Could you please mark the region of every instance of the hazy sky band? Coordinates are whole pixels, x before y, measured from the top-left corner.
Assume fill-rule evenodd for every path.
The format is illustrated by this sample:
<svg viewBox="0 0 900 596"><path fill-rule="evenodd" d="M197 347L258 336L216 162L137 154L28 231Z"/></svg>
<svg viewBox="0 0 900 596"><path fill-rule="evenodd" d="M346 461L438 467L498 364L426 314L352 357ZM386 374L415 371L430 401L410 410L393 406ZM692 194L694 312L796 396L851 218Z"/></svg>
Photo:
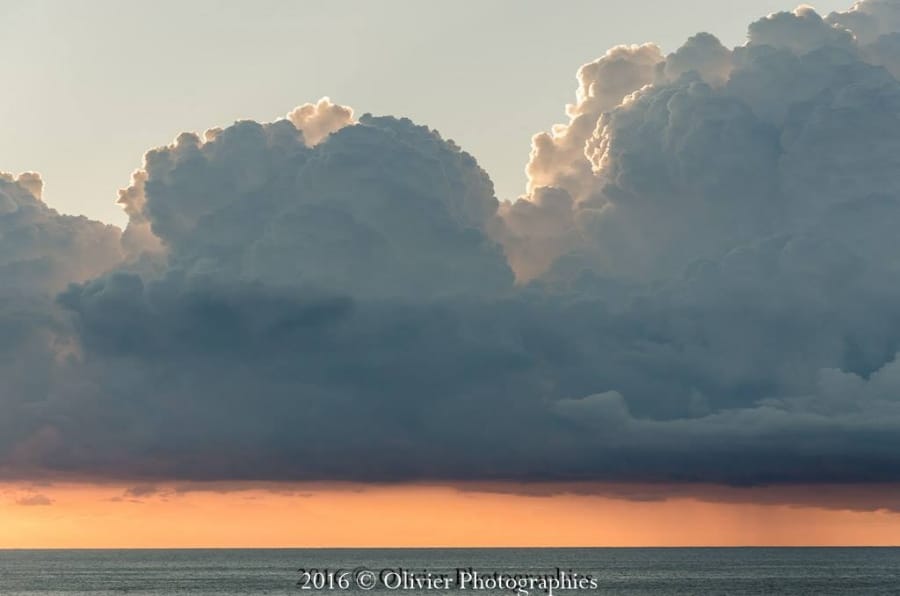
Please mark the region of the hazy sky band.
<svg viewBox="0 0 900 596"><path fill-rule="evenodd" d="M900 517L895 512L853 508L801 506L779 502L776 490L744 490L746 500L697 499L674 491L659 500L633 486L638 492L623 495L562 492L551 498L530 495L512 486L508 492L428 486L315 485L233 486L226 490L217 485L136 487L63 483L48 487L0 484L1 548L167 548L390 547L705 546L803 546L895 545ZM715 487L706 487L705 495L715 495ZM880 493L876 487L868 487L870 495Z"/></svg>

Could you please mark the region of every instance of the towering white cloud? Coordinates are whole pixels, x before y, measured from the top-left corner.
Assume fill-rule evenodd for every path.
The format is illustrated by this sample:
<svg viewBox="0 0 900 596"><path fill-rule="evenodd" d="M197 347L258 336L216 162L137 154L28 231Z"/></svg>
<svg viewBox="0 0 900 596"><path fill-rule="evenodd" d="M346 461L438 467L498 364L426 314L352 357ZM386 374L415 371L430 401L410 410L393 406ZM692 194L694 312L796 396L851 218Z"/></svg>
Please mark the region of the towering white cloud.
<svg viewBox="0 0 900 596"><path fill-rule="evenodd" d="M526 169L529 193L540 187L557 187L567 191L575 201L586 199L593 189L589 163L584 154L585 143L592 133L600 116L620 104L625 97L653 81L657 66L663 59L658 47L652 43L639 46L621 46L611 49L602 57L581 67L576 75L579 83L576 93L576 102L567 106L566 112L570 120L568 124L557 125L550 133L538 133L532 140L531 157Z"/></svg>
<svg viewBox="0 0 900 596"><path fill-rule="evenodd" d="M900 32L900 5L894 0L858 0L849 11L832 13L827 17L827 21L851 31L860 44L869 44L877 41L881 36L892 35Z"/></svg>
<svg viewBox="0 0 900 596"><path fill-rule="evenodd" d="M324 97L314 104L307 103L297 107L286 116L297 129L303 133L304 142L309 146L313 146L319 143L333 133L346 126L353 124L353 112L351 108L333 103L328 97Z"/></svg>
<svg viewBox="0 0 900 596"><path fill-rule="evenodd" d="M710 34L699 34L664 59L652 46L618 48L581 69L577 105L567 107L572 123L535 137L527 197L502 209L509 224L503 242L520 279L532 279L565 253L582 254L582 267L599 272L647 279L677 276L694 259L713 258L751 239L803 227L835 205L872 194L896 192L894 135L897 80L891 73L891 55L900 56L900 44L891 44L897 26L892 25L896 2L868 1L824 19L808 6L768 16L750 25L747 45L728 51ZM571 196L572 213L562 214L559 207L526 226L542 208L543 188L559 188ZM595 72L603 83L592 83Z"/></svg>
<svg viewBox="0 0 900 596"><path fill-rule="evenodd" d="M705 82L715 87L719 87L728 81L733 68L732 59L732 52L728 49L714 36L708 33L700 33L687 40L684 45L667 57L659 69L662 76L656 78L657 82L670 81L675 81L685 74L691 73L699 77Z"/></svg>
<svg viewBox="0 0 900 596"><path fill-rule="evenodd" d="M841 48L852 50L854 46L853 35L848 31L839 27L833 27L820 16L812 7L804 5L791 12L781 12L770 15L750 25L748 36L750 45L767 46L778 49L786 49L797 55L801 55L824 47Z"/></svg>
<svg viewBox="0 0 900 596"><path fill-rule="evenodd" d="M0 180L0 281L27 298L0 303L2 337L3 379L14 379L0 399L0 469L5 474L66 471L121 477L215 479L470 479L654 481L756 483L900 481L900 367L900 255L894 238L900 222L900 106L897 2L868 0L824 18L808 7L770 15L750 25L747 44L730 50L709 34L699 34L666 57L653 45L618 47L580 69L576 102L567 108L568 123L534 138L526 193L515 203L497 203L489 177L469 155L433 131L404 119L361 116L326 100L302 106L277 123L240 122L151 151L120 198L131 220L125 233L53 212L39 201L40 181L34 174Z"/></svg>
<svg viewBox="0 0 900 596"><path fill-rule="evenodd" d="M125 239L145 235L148 226L167 250L170 262L192 274L210 274L282 285L321 285L333 290L381 296L424 296L496 293L510 287L512 277L500 247L486 236L488 227L495 226L497 203L490 180L471 157L433 132L404 120L364 116L359 123L345 127L311 149L305 133L287 119L266 125L242 121L203 140L192 134L182 134L173 145L148 152L144 169L120 196L131 218Z"/></svg>

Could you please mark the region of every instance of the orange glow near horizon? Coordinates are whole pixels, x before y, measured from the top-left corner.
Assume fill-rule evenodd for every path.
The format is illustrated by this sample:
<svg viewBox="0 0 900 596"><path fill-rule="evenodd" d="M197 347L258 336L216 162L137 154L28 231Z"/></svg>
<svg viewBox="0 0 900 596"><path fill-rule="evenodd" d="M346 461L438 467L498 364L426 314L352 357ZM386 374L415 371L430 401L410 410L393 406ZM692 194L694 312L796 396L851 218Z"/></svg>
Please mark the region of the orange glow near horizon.
<svg viewBox="0 0 900 596"><path fill-rule="evenodd" d="M633 500L594 495L564 494L537 496L435 486L290 485L278 490L250 485L237 490L211 487L180 492L170 488L137 497L127 495L125 486L77 484L28 485L0 484L0 548L353 547L626 546L783 546L800 545L891 546L900 544L900 514L883 511L855 511L791 505L704 501L682 496L664 500Z"/></svg>

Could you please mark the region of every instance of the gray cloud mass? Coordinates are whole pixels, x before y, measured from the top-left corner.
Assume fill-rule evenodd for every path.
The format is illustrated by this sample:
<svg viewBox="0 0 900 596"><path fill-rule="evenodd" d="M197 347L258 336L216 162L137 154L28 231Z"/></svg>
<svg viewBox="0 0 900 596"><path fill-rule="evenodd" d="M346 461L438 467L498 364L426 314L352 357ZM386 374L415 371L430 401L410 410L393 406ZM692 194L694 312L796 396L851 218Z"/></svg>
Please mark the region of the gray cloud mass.
<svg viewBox="0 0 900 596"><path fill-rule="evenodd" d="M275 123L242 122L204 134L182 133L172 145L152 150L119 198L131 220L125 231L56 213L42 203L38 176L0 177L0 375L0 472L7 477L67 474L135 480L580 481L755 484L898 482L900 478L900 255L900 1L863 0L847 12L821 16L808 7L763 18L750 26L747 45L728 50L712 34L699 34L667 57L653 44L615 48L579 69L576 101L565 111L569 121L534 137L526 193L515 201L498 201L487 173L453 142L406 119L361 115L326 99L300 107Z"/></svg>

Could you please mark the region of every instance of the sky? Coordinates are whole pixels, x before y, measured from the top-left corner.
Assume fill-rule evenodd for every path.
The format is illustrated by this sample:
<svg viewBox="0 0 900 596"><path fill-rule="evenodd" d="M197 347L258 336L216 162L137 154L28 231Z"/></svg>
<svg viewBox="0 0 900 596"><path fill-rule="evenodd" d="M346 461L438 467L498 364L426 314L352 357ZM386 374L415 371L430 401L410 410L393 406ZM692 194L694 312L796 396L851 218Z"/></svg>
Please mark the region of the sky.
<svg viewBox="0 0 900 596"><path fill-rule="evenodd" d="M157 4L149 12L131 4L2 4L12 32L5 75L23 90L0 99L7 133L0 149L0 546L848 545L897 543L900 471L900 175L900 0L863 0L852 7L645 3L594 3L541 14L545 7L506 3L445 13L433 3L327 7L308 3L273 4L247 16L230 4ZM494 520L475 531L465 519Z"/></svg>
<svg viewBox="0 0 900 596"><path fill-rule="evenodd" d="M167 0L154 3L152 11L140 3L90 0L83 2L3 0L0 13L7 30L0 43L4 71L17 90L0 98L4 136L0 144L0 166L5 171L40 171L46 183L46 201L61 211L120 225L127 221L115 199L148 148L168 144L179 132L227 125L238 119L274 120L301 104L327 96L362 113L408 116L461 143L491 175L500 199L514 199L524 192L530 136L564 119L563 106L571 101L576 67L618 44L655 42L669 52L697 31L711 31L730 47L744 43L747 24L757 17L794 6L779 0L756 0L730 3L713 0L615 2L606 0L557 3L496 1L442 3L393 0L383 3L262 1L251 4L203 0L189 3ZM824 0L814 4L824 13L846 8L847 0Z"/></svg>
<svg viewBox="0 0 900 596"><path fill-rule="evenodd" d="M226 547L241 548L303 547L316 548L448 547L693 546L795 546L800 545L895 546L900 517L896 512L836 509L765 503L765 490L752 495L763 503L703 502L684 495L673 499L636 501L604 495L562 494L553 497L503 494L473 487L421 486L301 485L272 487L250 485L234 487L184 485L149 487L61 484L38 492L26 486L4 485L0 489L7 502L0 504L0 548L170 548L176 535L182 548Z"/></svg>

